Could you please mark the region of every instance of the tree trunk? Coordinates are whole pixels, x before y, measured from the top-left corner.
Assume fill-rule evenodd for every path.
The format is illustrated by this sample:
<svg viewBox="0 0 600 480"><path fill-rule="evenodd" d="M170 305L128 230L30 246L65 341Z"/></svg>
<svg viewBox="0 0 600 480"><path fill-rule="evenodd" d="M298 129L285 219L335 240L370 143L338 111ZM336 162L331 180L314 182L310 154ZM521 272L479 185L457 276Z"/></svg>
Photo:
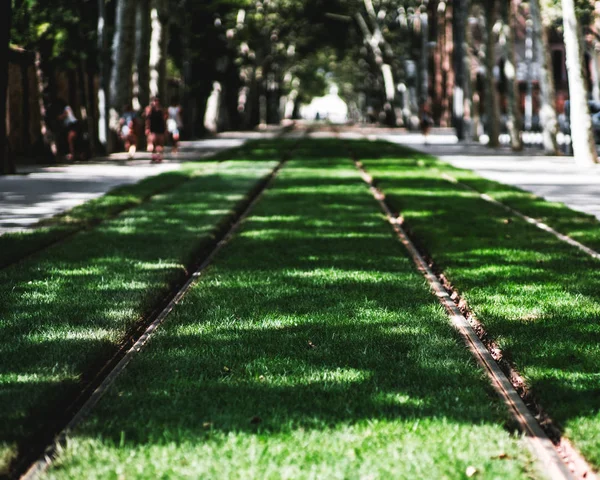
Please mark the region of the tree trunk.
<svg viewBox="0 0 600 480"><path fill-rule="evenodd" d="M580 33L573 0L562 0L564 35L569 86L570 102L570 118L572 145L576 162L586 165L597 163L597 155L592 128L591 118L587 101L588 95L588 90L585 78L583 60L583 41Z"/></svg>
<svg viewBox="0 0 600 480"><path fill-rule="evenodd" d="M558 121L555 106L555 90L548 37L548 27L544 26L541 11L540 0L530 0L530 8L533 27L534 46L537 60L540 67L540 120L543 130L543 144L545 153L549 155L556 155L558 151L558 146L556 137L558 130Z"/></svg>
<svg viewBox="0 0 600 480"><path fill-rule="evenodd" d="M98 135L97 122L99 119L99 113L95 99L96 97L96 86L95 79L97 72L95 65L88 57L85 61L85 68L87 85L88 107L88 115L90 126L90 135L92 135L93 142L90 146L92 155L99 153L98 144Z"/></svg>
<svg viewBox="0 0 600 480"><path fill-rule="evenodd" d="M135 14L136 0L118 0L116 15L116 21L115 30L112 47L112 58L113 62L110 85L110 128L116 129L118 122L119 114L122 110L123 106L131 102L132 88L132 72L135 43Z"/></svg>
<svg viewBox="0 0 600 480"><path fill-rule="evenodd" d="M453 52L454 56L453 60L455 75L455 82L453 94L453 122L458 140L461 141L465 140L464 102L465 96L465 62L464 58L465 54L465 31L467 24L466 19L468 11L465 0L455 0L453 7L453 22L454 48Z"/></svg>
<svg viewBox="0 0 600 480"><path fill-rule="evenodd" d="M161 55L161 59L159 73L159 96L164 100L162 100L167 106L167 102L171 100L168 97L167 56L168 58L168 46L170 35L170 20L168 0L164 0L164 8L163 13L161 16L162 28Z"/></svg>
<svg viewBox="0 0 600 480"><path fill-rule="evenodd" d="M238 94L241 84L239 77L239 70L232 65L227 71L224 77L224 105L227 111L228 126L228 130L239 130L241 122L240 115L238 109Z"/></svg>
<svg viewBox="0 0 600 480"><path fill-rule="evenodd" d="M518 102L519 97L518 92L518 85L516 77L515 44L514 32L516 27L514 7L514 0L510 0L503 4L502 10L503 18L503 37L505 60L504 67L504 71L507 83L506 86L506 91L508 102L508 120L507 125L511 141L511 146L512 150L517 151L521 150L523 146L520 135L521 121L521 117Z"/></svg>
<svg viewBox="0 0 600 480"><path fill-rule="evenodd" d="M420 77L420 109L424 110L428 102L429 79L428 76L429 65L428 58L428 43L429 39L428 16L427 12L420 13L421 19L421 49L420 70L421 68Z"/></svg>
<svg viewBox="0 0 600 480"><path fill-rule="evenodd" d="M166 56L168 41L168 3L164 0L152 0L151 15L151 30L150 53L150 96L160 96L162 103L166 105L167 99L165 98L166 92Z"/></svg>
<svg viewBox="0 0 600 480"><path fill-rule="evenodd" d="M221 96L222 88L220 83L215 81L213 84L213 89L206 103L206 107L204 115L204 128L209 132L214 134L218 132L220 123L221 101L222 97Z"/></svg>
<svg viewBox="0 0 600 480"><path fill-rule="evenodd" d="M0 70L0 154L2 157L0 174L14 173L14 166L9 158L7 132L7 110L8 68L11 16L11 7L12 3L9 1L4 1L0 11L0 47L5 53L0 56L3 60L4 66Z"/></svg>
<svg viewBox="0 0 600 480"><path fill-rule="evenodd" d="M21 64L21 70L22 106L22 112L23 138L22 149L28 157L32 152L32 145L30 131L31 118L30 105L31 96L30 93L29 70L30 63L29 58Z"/></svg>
<svg viewBox="0 0 600 480"><path fill-rule="evenodd" d="M89 150L86 154L92 155L95 150L95 134L92 115L93 113L91 108L90 95L88 88L88 83L86 77L85 59L81 58L78 64L78 80L79 84L81 119L86 124L88 140L87 146Z"/></svg>
<svg viewBox="0 0 600 480"><path fill-rule="evenodd" d="M183 139L190 139L195 137L195 118L194 116L195 108L189 107L192 105L191 98L191 90L193 82L192 57L191 45L192 25L193 19L187 14L184 19L184 23L182 35L183 59L183 89L181 97L182 105L187 106L183 110Z"/></svg>
<svg viewBox="0 0 600 480"><path fill-rule="evenodd" d="M357 12L355 17L365 41L370 47L376 63L380 70L384 86L384 93L386 101L384 106L384 110L386 115L386 123L390 126L396 126L395 110L394 107L396 87L391 66L384 62L384 56L379 43L385 43L381 30L378 24L375 12L371 0L364 0L365 6L374 29L374 33L372 34L366 22L361 14Z"/></svg>
<svg viewBox="0 0 600 480"><path fill-rule="evenodd" d="M462 47L463 53L463 59L464 79L463 83L464 87L464 99L463 103L464 113L463 117L465 140L475 140L473 129L474 118L473 117L473 100L474 90L471 73L473 60L471 50L469 46L472 44L472 35L468 20L471 12L471 0L464 0L464 10L465 20L464 29L465 33L464 38L464 43Z"/></svg>
<svg viewBox="0 0 600 480"><path fill-rule="evenodd" d="M98 104L98 139L101 145L103 145L108 152L112 151L112 146L109 141L110 137L108 134L108 95L109 87L108 62L109 58L108 55L106 25L106 9L105 0L98 0L97 46L98 64L99 80L97 104Z"/></svg>
<svg viewBox="0 0 600 480"><path fill-rule="evenodd" d="M40 116L40 131L43 139L44 145L50 153L52 159L55 159L58 152L58 149L55 138L48 129L46 122L47 113L44 101L44 94L45 86L44 77L41 64L41 56L39 52L36 52L35 59L35 67L38 90L38 97Z"/></svg>
<svg viewBox="0 0 600 480"><path fill-rule="evenodd" d="M598 57L598 43L595 39L592 43L590 51L591 68L592 86L592 99L596 102L600 102L600 63Z"/></svg>
<svg viewBox="0 0 600 480"><path fill-rule="evenodd" d="M137 99L140 107L143 108L149 105L150 93L150 40L151 36L150 21L150 0L138 0L136 16L136 49L135 47L136 55L135 61L137 70Z"/></svg>
<svg viewBox="0 0 600 480"><path fill-rule="evenodd" d="M496 84L494 77L494 68L496 64L494 33L494 26L496 19L496 0L488 0L485 7L486 23L486 85L485 102L487 118L489 142L487 146L494 147L499 147L499 135L500 131L499 118L499 105Z"/></svg>

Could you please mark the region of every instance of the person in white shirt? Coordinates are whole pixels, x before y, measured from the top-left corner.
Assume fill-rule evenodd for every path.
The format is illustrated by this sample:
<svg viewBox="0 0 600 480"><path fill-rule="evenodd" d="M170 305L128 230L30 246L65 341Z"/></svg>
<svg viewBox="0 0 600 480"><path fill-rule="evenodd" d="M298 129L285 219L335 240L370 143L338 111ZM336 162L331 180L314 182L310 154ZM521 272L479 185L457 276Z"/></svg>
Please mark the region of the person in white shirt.
<svg viewBox="0 0 600 480"><path fill-rule="evenodd" d="M173 98L171 104L168 108L167 123L167 130L172 142L172 153L177 153L178 149L178 145L180 137L180 130L182 126L181 107L177 99Z"/></svg>

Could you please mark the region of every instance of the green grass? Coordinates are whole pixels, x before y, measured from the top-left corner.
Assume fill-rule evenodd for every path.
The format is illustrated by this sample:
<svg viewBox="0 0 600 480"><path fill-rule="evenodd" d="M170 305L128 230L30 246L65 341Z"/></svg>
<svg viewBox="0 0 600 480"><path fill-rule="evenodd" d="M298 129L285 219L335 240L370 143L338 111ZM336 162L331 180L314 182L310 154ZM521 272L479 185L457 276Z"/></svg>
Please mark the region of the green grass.
<svg viewBox="0 0 600 480"><path fill-rule="evenodd" d="M470 186L480 192L488 194L497 200L517 210L550 226L561 233L565 234L597 251L600 251L600 223L595 216L573 210L561 203L547 201L529 192L510 186L482 178L471 171L456 169L437 161L435 166L442 172L447 172L460 181Z"/></svg>
<svg viewBox="0 0 600 480"><path fill-rule="evenodd" d="M527 478L536 474L521 441L504 430L508 415L450 325L445 313L403 251L349 159L319 157L344 153L340 142L305 142L234 238L103 399L89 420L76 430L48 478L466 478L467 467L474 466L481 478Z"/></svg>
<svg viewBox="0 0 600 480"><path fill-rule="evenodd" d="M13 233L6 233L0 237L0 268L15 263L25 257L73 234L83 229L92 227L110 218L127 209L139 205L157 193L164 192L182 184L193 176L198 169L197 164L195 168L186 168L180 171L169 172L142 180L137 184L117 187L101 197L87 202L68 211L38 222L35 229Z"/></svg>
<svg viewBox="0 0 600 480"><path fill-rule="evenodd" d="M499 208L480 199L477 194L443 180L439 171L450 169L437 160L407 152L379 154L377 146L363 145L363 163L387 194L391 204L404 215L415 239L434 260L461 293L491 335L526 379L533 392L564 432L596 467L600 467L600 314L600 272L598 261ZM541 217L549 223L591 245L600 237L600 223L558 205L545 203L522 192L478 179L474 174L454 171L454 175L485 191L493 191L497 197L529 215Z"/></svg>
<svg viewBox="0 0 600 480"><path fill-rule="evenodd" d="M410 160L411 165L425 166L430 169L442 179L442 174L446 173L481 193L486 193L495 199L512 208L547 225L595 250L600 252L600 223L595 216L573 210L561 203L548 201L520 188L493 181L482 177L472 171L454 167L431 156L416 151L412 149L383 142L356 142L353 148L360 154L360 158L400 159Z"/></svg>
<svg viewBox="0 0 600 480"><path fill-rule="evenodd" d="M222 151L203 162L194 162L184 163L180 169L146 178L135 184L116 187L100 197L86 202L69 210L40 221L31 230L7 233L0 236L0 268L17 262L29 255L41 250L81 230L92 228L102 222L111 218L128 209L139 205L160 193L164 193L203 173L204 168L214 169L215 162L244 157L251 153L258 159L266 158L259 142L250 142L246 145Z"/></svg>
<svg viewBox="0 0 600 480"><path fill-rule="evenodd" d="M8 463L18 453L18 445L39 428L56 420L58 405L79 391L82 377L92 365L98 365L112 354L128 329L154 309L174 285L182 281L188 268L201 258L203 252L214 240L215 235L229 223L248 195L275 165L276 161L230 161L219 164L205 164L197 176L170 191L154 196L151 201L129 209L89 230L82 231L65 240L0 271L0 472L5 471Z"/></svg>

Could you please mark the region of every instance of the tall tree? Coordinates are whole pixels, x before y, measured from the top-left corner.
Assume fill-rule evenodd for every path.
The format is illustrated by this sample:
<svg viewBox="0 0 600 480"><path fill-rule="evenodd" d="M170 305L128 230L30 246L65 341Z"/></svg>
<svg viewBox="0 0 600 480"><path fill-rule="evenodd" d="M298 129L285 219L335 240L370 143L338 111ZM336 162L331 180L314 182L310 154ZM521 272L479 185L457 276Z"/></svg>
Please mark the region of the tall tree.
<svg viewBox="0 0 600 480"><path fill-rule="evenodd" d="M545 153L551 155L555 155L558 150L558 146L556 137L558 130L558 121L555 106L555 89L554 82L548 37L548 31L550 27L544 20L542 13L542 6L539 0L530 0L530 8L531 18L533 25L533 33L535 56L540 68L540 77L539 81L540 89L540 120L543 130L543 145Z"/></svg>
<svg viewBox="0 0 600 480"><path fill-rule="evenodd" d="M152 0L151 13L151 29L150 52L150 96L159 96L164 103L165 99L167 81L166 77L167 69L167 49L169 37L169 5L168 0Z"/></svg>
<svg viewBox="0 0 600 480"><path fill-rule="evenodd" d="M132 89L132 73L135 43L135 24L136 0L118 0L116 15L116 22L112 48L112 55L113 63L110 84L110 127L115 129L118 122L118 118L123 106L131 101Z"/></svg>
<svg viewBox="0 0 600 480"><path fill-rule="evenodd" d="M597 163L597 155L592 128L591 118L587 101L588 97L588 90L585 78L584 64L583 41L575 11L574 0L562 0L563 25L566 50L566 58L569 84L570 106L570 121L573 150L576 162L586 165Z"/></svg>
<svg viewBox="0 0 600 480"><path fill-rule="evenodd" d="M104 145L107 151L110 151L108 143L109 138L108 133L108 116L109 112L108 105L109 78L108 71L108 37L106 29L106 5L105 0L98 0L97 42L98 66L98 71L99 75L98 82L98 96L97 100L98 106L98 138L101 145Z"/></svg>
<svg viewBox="0 0 600 480"><path fill-rule="evenodd" d="M356 20L364 37L364 40L371 50L376 64L380 70L384 86L384 90L386 102L384 108L386 115L386 122L391 126L395 126L396 120L394 106L396 87L394 80L392 67L386 58L393 55L390 45L386 42L381 29L380 20L381 17L375 10L372 0L364 0L365 9L372 28L370 28L367 24L362 14L357 11L355 15ZM385 18L385 13L382 14L383 18ZM425 20L427 14L424 12Z"/></svg>
<svg viewBox="0 0 600 480"><path fill-rule="evenodd" d="M521 126L521 117L518 102L519 97L518 92L518 85L516 77L515 42L514 32L516 25L514 8L515 4L513 0L507 0L502 6L503 27L501 37L501 43L503 46L505 61L504 62L504 72L506 80L506 91L508 103L508 120L507 125L511 139L511 146L513 150L517 151L522 149L522 143L520 134Z"/></svg>
<svg viewBox="0 0 600 480"><path fill-rule="evenodd" d="M499 147L499 135L500 131L499 118L499 105L498 94L494 74L494 69L496 65L495 45L496 45L495 39L494 26L496 22L497 4L497 0L485 0L486 38L486 82L485 103L489 141L488 145L491 147Z"/></svg>
<svg viewBox="0 0 600 480"><path fill-rule="evenodd" d="M149 64L150 56L150 38L151 33L150 24L150 0L138 0L137 5L136 17L135 58L137 85L137 100L142 108L149 104L150 92L150 68Z"/></svg>
<svg viewBox="0 0 600 480"><path fill-rule="evenodd" d="M7 97L8 77L8 64L9 52L10 32L12 8L10 0L5 0L0 7L0 48L5 52L0 57L4 63L3 68L0 68L0 154L2 157L0 173L14 173L14 167L11 163L8 155L6 112Z"/></svg>
<svg viewBox="0 0 600 480"><path fill-rule="evenodd" d="M455 76L455 82L453 96L453 121L457 137L460 141L465 140L465 120L464 116L465 94L465 84L466 80L465 71L465 30L467 26L468 0L455 0L453 6L453 33L454 39L453 60Z"/></svg>

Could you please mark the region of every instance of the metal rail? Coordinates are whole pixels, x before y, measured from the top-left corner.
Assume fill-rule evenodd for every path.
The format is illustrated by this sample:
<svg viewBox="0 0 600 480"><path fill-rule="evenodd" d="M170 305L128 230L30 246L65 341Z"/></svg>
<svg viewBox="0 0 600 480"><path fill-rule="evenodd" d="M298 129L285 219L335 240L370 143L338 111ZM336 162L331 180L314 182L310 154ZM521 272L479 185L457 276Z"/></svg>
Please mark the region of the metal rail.
<svg viewBox="0 0 600 480"><path fill-rule="evenodd" d="M222 238L213 248L205 259L180 289L174 293L171 299L152 321L135 340L133 344L112 368L102 368L101 373L102 377L96 380L97 385L87 396L68 421L49 443L42 454L31 464L19 478L23 480L32 480L36 479L49 468L54 459L58 456L68 436L82 421L90 412L135 356L147 343L152 335L175 307L189 291L222 248L228 243L264 193L271 185L289 158L289 152L286 152L281 160L254 194L245 208ZM288 132L284 131L281 137Z"/></svg>
<svg viewBox="0 0 600 480"><path fill-rule="evenodd" d="M364 181L368 184L373 195L378 202L399 239L408 251L417 268L425 277L434 293L447 310L452 324L458 332L480 365L484 368L493 387L503 401L522 432L529 448L538 461L542 472L546 473L548 477L554 480L575 478L557 451L554 445L545 433L501 369L444 287L422 256L402 227L403 218L395 215L387 204L384 193L374 186L373 178L369 175L359 161L355 159L355 165L359 170ZM586 478L590 478L591 470Z"/></svg>

